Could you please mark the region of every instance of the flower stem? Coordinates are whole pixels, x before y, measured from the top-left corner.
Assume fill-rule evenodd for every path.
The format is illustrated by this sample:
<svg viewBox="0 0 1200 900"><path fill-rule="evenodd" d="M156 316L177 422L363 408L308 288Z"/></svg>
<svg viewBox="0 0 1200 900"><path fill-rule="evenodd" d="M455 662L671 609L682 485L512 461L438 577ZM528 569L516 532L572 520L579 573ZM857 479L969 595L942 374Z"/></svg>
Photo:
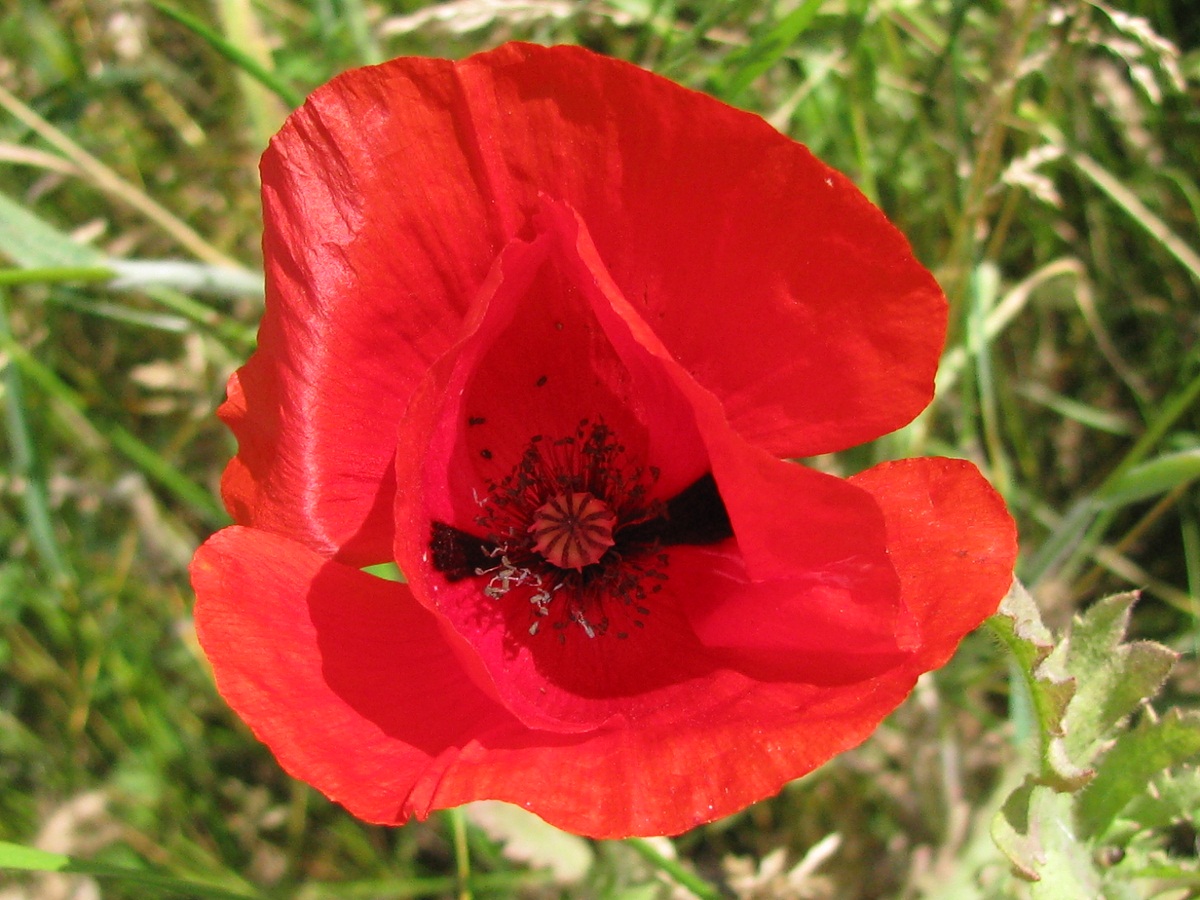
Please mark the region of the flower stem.
<svg viewBox="0 0 1200 900"><path fill-rule="evenodd" d="M470 882L470 861L465 822L465 817L461 808L453 808L447 811L451 823L456 861L457 894L458 900L474 900Z"/></svg>
<svg viewBox="0 0 1200 900"><path fill-rule="evenodd" d="M650 841L640 838L630 838L623 842L653 867L665 873L678 884L691 892L702 900L720 900L721 895L717 888L683 866L680 862L661 853Z"/></svg>

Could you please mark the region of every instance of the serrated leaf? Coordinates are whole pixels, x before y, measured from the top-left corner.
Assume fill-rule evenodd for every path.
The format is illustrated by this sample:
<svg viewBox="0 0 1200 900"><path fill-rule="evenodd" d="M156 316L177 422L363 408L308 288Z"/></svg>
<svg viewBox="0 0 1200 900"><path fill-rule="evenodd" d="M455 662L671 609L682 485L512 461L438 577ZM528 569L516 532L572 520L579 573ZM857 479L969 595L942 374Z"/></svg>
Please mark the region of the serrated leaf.
<svg viewBox="0 0 1200 900"><path fill-rule="evenodd" d="M1060 644L1041 662L1033 672L1041 702L1039 706L1043 728L1046 734L1059 738L1065 734L1064 719L1078 688L1077 680L1069 673L1066 664L1066 648Z"/></svg>
<svg viewBox="0 0 1200 900"><path fill-rule="evenodd" d="M1200 713L1194 711L1184 712L1173 708L1159 721L1148 716L1133 730L1121 735L1099 762L1095 779L1080 796L1079 817L1084 833L1090 836L1103 836L1117 817L1135 798L1144 794L1152 779L1160 773L1200 755Z"/></svg>
<svg viewBox="0 0 1200 900"><path fill-rule="evenodd" d="M994 628L1000 630L1006 643L1022 665L1031 672L1050 654L1054 647L1053 636L1041 620L1040 613L1032 597L1019 581L1014 580L1009 592L1002 600L997 613L990 621Z"/></svg>
<svg viewBox="0 0 1200 900"><path fill-rule="evenodd" d="M538 868L550 870L559 884L570 884L583 880L594 861L594 853L586 840L558 829L528 811L511 804L491 800L468 803L462 808L467 819L480 828L493 840L503 845L505 857Z"/></svg>
<svg viewBox="0 0 1200 900"><path fill-rule="evenodd" d="M1200 769L1185 767L1176 773L1168 772L1160 773L1153 781L1151 790L1135 798L1120 815L1122 819L1131 820L1144 828L1158 830L1165 829L1181 819L1200 820Z"/></svg>
<svg viewBox="0 0 1200 900"><path fill-rule="evenodd" d="M1101 876L1094 863L1090 849L1079 838L1072 813L1073 795L1027 780L1010 798L992 821L992 838L1013 864L1017 874L1033 883L1030 893L1037 900L1074 900L1099 896Z"/></svg>
<svg viewBox="0 0 1200 900"><path fill-rule="evenodd" d="M1009 860L1019 876L1030 881L1040 880L1039 869L1044 863L1045 855L1038 836L1030 833L1028 815L1030 794L1036 783L1028 777L1025 782L1012 793L992 819L990 830L993 841Z"/></svg>
<svg viewBox="0 0 1200 900"><path fill-rule="evenodd" d="M1047 745L1042 776L1042 782L1060 791L1073 792L1080 790L1094 778L1095 770L1091 767L1077 764L1072 758L1062 737L1055 736L1050 739Z"/></svg>
<svg viewBox="0 0 1200 900"><path fill-rule="evenodd" d="M1166 848L1163 831L1144 828L1131 821L1124 812L1105 836L1104 843L1114 850L1121 849L1117 856L1110 851L1100 851L1107 857L1116 861L1105 870L1106 900L1111 896L1121 900L1127 895L1133 900L1143 900L1147 897L1180 897L1179 888L1200 886L1200 873L1196 857L1190 854L1176 855ZM1122 885L1127 893L1117 894ZM1135 893L1129 893L1136 888L1141 888Z"/></svg>
<svg viewBox="0 0 1200 900"><path fill-rule="evenodd" d="M1019 582L1015 582L1002 602L998 611L989 621L991 627L1013 654L1021 671L1036 715L1040 741L1041 781L1060 790L1072 791L1080 788L1092 775L1091 770L1075 765L1060 742L1064 732L1063 719L1076 689L1076 683L1067 671L1065 650L1056 648L1052 635L1042 621L1034 600Z"/></svg>
<svg viewBox="0 0 1200 900"><path fill-rule="evenodd" d="M88 267L105 265L106 257L100 251L76 241L43 220L4 194L0 194L0 252L21 268Z"/></svg>
<svg viewBox="0 0 1200 900"><path fill-rule="evenodd" d="M1078 900L1101 897L1101 876L1095 864L1091 850L1077 834L1073 813L1073 795L1058 793L1046 787L1039 786L1034 788L1030 798L1029 815L1030 827L1038 833L1045 861L1038 869L1039 880L1033 885L1030 892L1034 900Z"/></svg>
<svg viewBox="0 0 1200 900"><path fill-rule="evenodd" d="M1067 643L1066 667L1077 683L1077 690L1064 718L1064 739L1068 756L1084 764L1090 763L1099 743L1144 700L1156 694L1174 664L1176 654L1153 642L1123 643L1136 593L1115 595L1099 601L1074 621Z"/></svg>

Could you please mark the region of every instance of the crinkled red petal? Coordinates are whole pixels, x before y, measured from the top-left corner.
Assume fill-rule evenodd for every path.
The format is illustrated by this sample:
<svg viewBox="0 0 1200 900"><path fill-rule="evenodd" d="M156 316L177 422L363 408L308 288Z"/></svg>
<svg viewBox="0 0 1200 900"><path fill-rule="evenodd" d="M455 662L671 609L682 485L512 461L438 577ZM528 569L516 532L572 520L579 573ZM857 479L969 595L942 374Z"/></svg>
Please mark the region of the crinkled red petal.
<svg viewBox="0 0 1200 900"><path fill-rule="evenodd" d="M297 543L270 533L234 526L217 533L199 549L191 566L197 633L223 696L292 775L308 781L359 816L375 822L397 822L429 811L428 800L444 770L457 754L480 755L479 736L512 720L478 685L487 683L460 658L442 636L436 618L414 601L406 585L380 579L323 558Z"/></svg>
<svg viewBox="0 0 1200 900"><path fill-rule="evenodd" d="M568 732L590 731L616 719L649 723L690 707L696 715L726 699L717 688L723 668L777 680L851 681L895 664L911 649L912 625L887 556L882 515L869 494L843 481L775 459L746 442L728 426L715 399L669 358L612 283L577 217L549 202L538 217L542 230L532 243L517 242L505 250L475 313L471 335L434 367L401 425L398 456L397 555L419 599L444 616L479 654L503 703L529 727ZM529 632L535 613L520 591L496 599L484 593L487 574L449 581L430 560L430 529L436 521L487 537L476 521L490 486L515 466L535 434L549 439L570 434L581 419L605 420L638 465L660 471L650 496L666 500L710 470L714 475L737 537L705 553L670 546L649 559L657 574L644 584L648 596L632 603L608 596L602 609L608 633L596 637L568 621L561 633Z"/></svg>
<svg viewBox="0 0 1200 900"><path fill-rule="evenodd" d="M320 89L290 119L263 158L267 305L258 351L241 373L225 415L239 441L239 453L223 492L236 521L293 537L318 551L357 563L381 561L391 543L391 462L397 422L426 368L460 338L464 317L501 247L526 232L542 193L577 209L615 281L680 363L721 402L735 431L776 455L809 455L852 445L906 423L928 402L944 331L945 304L933 279L913 258L905 240L848 181L758 119L635 68L573 47L513 45L457 63L409 58L348 73Z"/></svg>
<svg viewBox="0 0 1200 900"><path fill-rule="evenodd" d="M810 730L796 748L809 768L866 736L873 722L856 720L865 705L854 693L793 686L758 686L741 676L726 673L725 700L700 715L686 706L675 711L674 721L648 727L632 722L576 736L525 729L477 686L476 676L444 640L435 617L414 601L404 585L380 580L326 559L285 538L236 526L218 533L199 550L192 567L198 635L224 697L288 770L368 821L391 824L475 799L503 799L515 802L576 833L608 837L677 832L728 813L770 793L791 775L795 752L776 760L778 749L760 732L761 716L808 719ZM886 694L873 689L865 706L875 718Z"/></svg>
<svg viewBox="0 0 1200 900"><path fill-rule="evenodd" d="M684 366L722 401L736 430L777 456L806 456L852 446L908 423L929 401L945 331L946 303L933 277L916 261L901 233L845 178L759 118L618 61L604 59L579 48L511 44L461 62L458 68L485 177L507 229L522 228L544 193L579 212L614 279Z"/></svg>
<svg viewBox="0 0 1200 900"><path fill-rule="evenodd" d="M763 682L724 672L723 700L701 711L685 707L655 723L621 722L581 734L556 734L526 729L479 687L478 676L447 643L434 617L417 604L403 585L384 582L327 560L280 537L240 528L226 529L202 547L193 565L197 629L223 695L294 776L305 779L364 819L388 824L479 798L516 802L568 831L603 838L676 833L740 810L866 738L884 716L904 699L920 673L945 661L965 634L995 609L1009 582L1015 551L1013 525L997 495L970 464L947 460L914 460L877 467L855 479L881 506L908 608L917 614L922 645L906 662L865 681L839 685Z"/></svg>
<svg viewBox="0 0 1200 900"><path fill-rule="evenodd" d="M612 635L593 641L577 626L556 634L529 635L533 612L521 593L494 601L483 594L486 575L449 583L429 562L430 530L436 520L479 534L480 497L514 468L536 435L548 443L573 436L582 421L603 421L625 448L632 467L641 462L659 467L657 481L645 477L651 499L671 497L705 472L703 449L690 415L663 387L634 377L600 328L560 257L556 235L547 233L528 243L518 240L505 249L472 317L474 327L458 348L434 367L404 419L398 444L397 557L420 599L442 614L475 649L491 674L496 693L529 726L572 733L593 728L614 717L639 717L708 702L714 688L706 678L712 667L678 609L657 607L629 641L617 639L616 632L635 630L616 601L605 611L614 621Z"/></svg>
<svg viewBox="0 0 1200 900"><path fill-rule="evenodd" d="M240 372L223 415L239 442L238 457L223 486L225 501L236 521L289 536L319 551L359 565L391 558L395 427L419 378L457 336L463 314L504 238L491 220L492 192L481 182L464 99L448 61L408 59L400 66L359 69L316 91L273 140L262 161L267 301L256 353Z"/></svg>
<svg viewBox="0 0 1200 900"><path fill-rule="evenodd" d="M906 606L915 613L921 644L905 661L880 675L850 684L823 686L761 681L737 699L703 715L647 727L602 729L583 736L573 746L493 747L488 757L495 765L449 770L442 782L439 802L453 803L472 795L505 799L526 806L562 828L598 837L675 833L740 810L865 739L907 695L921 673L944 663L967 633L995 611L1010 582L1016 551L1015 528L1000 498L972 465L958 460L927 459L885 464L852 479L877 500L883 514Z"/></svg>
<svg viewBox="0 0 1200 900"><path fill-rule="evenodd" d="M883 517L872 497L845 481L777 459L749 443L731 428L720 402L678 363L610 277L581 219L570 211L550 204L542 214L548 220L556 216L583 270L578 280L596 286L591 294L594 313L626 359L636 359L667 385L658 389L675 395L691 410L736 538L736 547L700 552L678 551L680 561L665 592L683 598L679 605L708 651L718 650L720 662L758 677L827 682L860 678L895 662L913 645L915 624L901 600L895 574L887 555Z"/></svg>
<svg viewBox="0 0 1200 900"><path fill-rule="evenodd" d="M1018 551L1016 526L999 494L970 462L958 459L920 458L882 463L851 478L851 483L868 492L884 511L890 557L898 572L906 604L922 625L922 642L915 661L921 671L936 669L949 660L960 638L994 612L1011 584Z"/></svg>

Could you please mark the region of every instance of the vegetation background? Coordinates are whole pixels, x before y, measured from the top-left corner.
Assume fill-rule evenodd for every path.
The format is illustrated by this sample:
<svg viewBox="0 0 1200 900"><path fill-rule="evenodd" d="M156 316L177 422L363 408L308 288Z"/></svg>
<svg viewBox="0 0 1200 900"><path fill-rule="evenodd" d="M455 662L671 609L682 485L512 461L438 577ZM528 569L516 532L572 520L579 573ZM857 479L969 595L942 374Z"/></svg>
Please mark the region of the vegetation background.
<svg viewBox="0 0 1200 900"><path fill-rule="evenodd" d="M450 0L5 0L0 25L0 600L0 839L0 898L283 897L302 899L406 896L923 898L1200 896L1197 861L1200 599L1200 14L1190 0L991 0L790 0ZM563 836L489 805L392 830L364 825L283 773L217 696L191 630L186 566L197 543L226 520L215 491L233 442L212 416L228 373L251 352L261 304L257 157L292 105L339 70L403 54L462 56L515 38L581 44L637 63L761 115L853 178L909 236L920 259L937 273L952 303L952 330L933 408L904 432L822 463L849 472L886 457L935 452L974 459L1005 495L1022 527L1021 575L1056 634L1107 593L1142 589L1130 629L1181 655L1153 706L1138 702L1162 677L1099 668L1144 652L1117 645L1123 617L1089 666L1070 656L1079 685L1139 684L1134 703L1096 733L1091 753L1100 769L1138 734L1166 735L1141 762L1110 766L1104 793L1046 775L1056 725L1035 668L1051 644L994 628L975 635L863 746L743 813L672 840L594 843ZM1030 771L1036 782L1011 817L1032 859L1061 859L1086 889L1020 879L990 836L999 805ZM1137 777L1104 827L1086 824L1098 796ZM73 876L18 873L38 868L89 873Z"/></svg>

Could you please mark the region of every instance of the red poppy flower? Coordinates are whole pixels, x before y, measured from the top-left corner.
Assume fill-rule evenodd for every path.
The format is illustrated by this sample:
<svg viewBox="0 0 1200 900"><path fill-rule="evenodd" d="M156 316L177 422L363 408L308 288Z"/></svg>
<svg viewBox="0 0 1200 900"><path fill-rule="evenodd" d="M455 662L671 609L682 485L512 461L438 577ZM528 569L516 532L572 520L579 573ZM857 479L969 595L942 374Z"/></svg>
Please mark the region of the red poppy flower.
<svg viewBox="0 0 1200 900"><path fill-rule="evenodd" d="M928 403L945 328L945 299L899 233L845 178L758 119L633 67L576 48L511 45L458 62L409 58L345 74L316 92L278 134L262 160L268 300L257 353L232 379L221 414L240 442L222 489L236 523L202 546L193 565L198 633L223 695L289 771L371 822L393 823L482 797L512 801L571 831L601 837L678 832L743 808L862 740L995 607L1010 583L1016 536L1002 502L970 463L936 458L893 462L844 481L783 459L837 451L904 425ZM393 559L409 579L398 584L360 570Z"/></svg>

